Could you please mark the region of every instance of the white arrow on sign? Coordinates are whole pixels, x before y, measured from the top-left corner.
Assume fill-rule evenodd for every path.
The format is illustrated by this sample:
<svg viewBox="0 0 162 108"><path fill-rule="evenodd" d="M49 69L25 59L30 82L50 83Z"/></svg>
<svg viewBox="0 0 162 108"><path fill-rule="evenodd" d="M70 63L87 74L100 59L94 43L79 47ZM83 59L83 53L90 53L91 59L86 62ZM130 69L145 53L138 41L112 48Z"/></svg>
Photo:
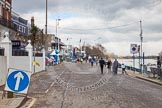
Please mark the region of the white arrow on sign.
<svg viewBox="0 0 162 108"><path fill-rule="evenodd" d="M20 79L22 79L23 81L24 77L20 71L19 73L17 73L14 77L16 80L15 90L18 90L20 82Z"/></svg>

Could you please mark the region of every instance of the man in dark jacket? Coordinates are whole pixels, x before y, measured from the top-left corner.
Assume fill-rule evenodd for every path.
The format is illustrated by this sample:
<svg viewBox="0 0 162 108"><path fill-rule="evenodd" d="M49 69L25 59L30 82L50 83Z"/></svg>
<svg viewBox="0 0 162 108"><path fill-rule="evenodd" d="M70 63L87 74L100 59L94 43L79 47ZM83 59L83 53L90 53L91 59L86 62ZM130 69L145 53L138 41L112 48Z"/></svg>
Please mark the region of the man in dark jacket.
<svg viewBox="0 0 162 108"><path fill-rule="evenodd" d="M101 74L103 74L103 68L105 64L105 62L102 57L99 61L100 66L101 70Z"/></svg>

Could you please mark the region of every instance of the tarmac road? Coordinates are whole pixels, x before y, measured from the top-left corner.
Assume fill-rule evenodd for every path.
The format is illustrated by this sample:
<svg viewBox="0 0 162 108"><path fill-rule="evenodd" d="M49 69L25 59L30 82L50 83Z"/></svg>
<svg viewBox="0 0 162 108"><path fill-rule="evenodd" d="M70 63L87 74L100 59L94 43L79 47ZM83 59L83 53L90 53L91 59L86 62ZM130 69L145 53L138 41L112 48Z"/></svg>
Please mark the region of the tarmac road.
<svg viewBox="0 0 162 108"><path fill-rule="evenodd" d="M107 72L106 67L104 70L104 75L101 76L99 66L95 66L91 67L90 64L86 63L81 64L79 63L74 63L66 62L56 66L51 66L47 67L47 72L43 72L32 78L29 90L29 96L37 99L32 108L162 108L162 86L161 86L125 75L118 74L117 76Z"/></svg>

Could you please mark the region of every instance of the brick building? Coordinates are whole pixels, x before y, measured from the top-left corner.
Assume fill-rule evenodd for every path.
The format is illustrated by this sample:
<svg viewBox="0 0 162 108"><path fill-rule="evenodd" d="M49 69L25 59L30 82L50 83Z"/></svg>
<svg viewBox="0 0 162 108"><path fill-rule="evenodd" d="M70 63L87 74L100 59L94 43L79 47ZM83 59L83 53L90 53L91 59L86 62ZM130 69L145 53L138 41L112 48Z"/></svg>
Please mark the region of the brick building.
<svg viewBox="0 0 162 108"><path fill-rule="evenodd" d="M12 5L12 0L0 0L0 39L1 41L4 37L5 32L9 32L9 33L11 37L10 36L11 40L13 35L14 36L16 33L17 28L16 28L11 20Z"/></svg>

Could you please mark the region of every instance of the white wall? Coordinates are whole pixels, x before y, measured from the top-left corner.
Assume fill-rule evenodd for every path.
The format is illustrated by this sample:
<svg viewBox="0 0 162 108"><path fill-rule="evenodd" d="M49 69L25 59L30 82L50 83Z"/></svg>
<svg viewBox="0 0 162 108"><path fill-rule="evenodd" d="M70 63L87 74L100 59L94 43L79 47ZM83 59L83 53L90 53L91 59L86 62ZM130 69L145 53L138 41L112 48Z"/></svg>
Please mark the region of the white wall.
<svg viewBox="0 0 162 108"><path fill-rule="evenodd" d="M5 83L6 77L8 72L8 68L13 68L22 70L27 71L29 71L33 73L34 72L34 68L33 63L32 63L34 59L33 54L31 43L30 41L26 48L26 49L29 53L29 56L12 56L12 46L11 42L8 37L7 35L0 43L0 47L1 45L4 49L5 47L5 56L0 56L0 85L6 84ZM35 72L39 72L45 70L45 51L43 48L42 53L43 51L43 57L36 57L35 60L40 64L40 68L39 66L35 66Z"/></svg>
<svg viewBox="0 0 162 108"><path fill-rule="evenodd" d="M29 64L30 66L29 57L27 56L11 56L10 59L9 68L14 68L22 70L30 71L30 69Z"/></svg>
<svg viewBox="0 0 162 108"><path fill-rule="evenodd" d="M5 82L7 75L8 71L7 73L7 57L3 56L0 56L0 86L5 84Z"/></svg>
<svg viewBox="0 0 162 108"><path fill-rule="evenodd" d="M44 65L45 65L44 60L44 58L42 57L36 57L35 60L41 65L39 66L35 66L35 72L39 72L43 70L45 70ZM33 71L34 71L34 70L33 69Z"/></svg>
<svg viewBox="0 0 162 108"><path fill-rule="evenodd" d="M26 71L30 71L30 64L29 57L27 56L11 56L10 61L9 67L12 68L14 68ZM44 61L43 63L44 59L43 57L35 57L35 60L41 65L39 66L35 66L35 72L39 72L45 70L43 67L44 67ZM34 67L32 64L32 72L34 72ZM33 59L34 61L34 56Z"/></svg>

